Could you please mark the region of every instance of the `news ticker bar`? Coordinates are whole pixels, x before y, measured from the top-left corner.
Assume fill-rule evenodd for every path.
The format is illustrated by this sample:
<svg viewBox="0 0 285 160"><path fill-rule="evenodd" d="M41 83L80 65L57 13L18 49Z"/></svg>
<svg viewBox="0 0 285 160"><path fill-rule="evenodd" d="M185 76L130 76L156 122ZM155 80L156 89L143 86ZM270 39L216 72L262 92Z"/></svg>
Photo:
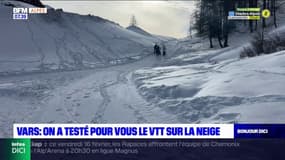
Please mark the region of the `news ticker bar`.
<svg viewBox="0 0 285 160"><path fill-rule="evenodd" d="M173 159L198 160L214 159L224 160L237 159L246 160L250 159L263 160L267 160L271 159L278 160L284 160L285 156L284 148L285 144L285 139L205 139L0 139L0 154L1 160L73 160L92 159L109 160L120 159L118 160L129 159L144 160Z"/></svg>
<svg viewBox="0 0 285 160"><path fill-rule="evenodd" d="M14 124L13 129L13 138L50 139L225 139L248 138L285 138L285 124Z"/></svg>

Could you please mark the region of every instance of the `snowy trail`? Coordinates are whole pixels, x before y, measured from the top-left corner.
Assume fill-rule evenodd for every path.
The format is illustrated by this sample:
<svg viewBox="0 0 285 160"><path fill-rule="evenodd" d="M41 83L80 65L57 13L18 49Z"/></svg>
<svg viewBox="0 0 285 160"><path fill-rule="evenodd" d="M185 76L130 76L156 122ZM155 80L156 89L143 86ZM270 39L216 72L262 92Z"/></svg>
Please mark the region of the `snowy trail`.
<svg viewBox="0 0 285 160"><path fill-rule="evenodd" d="M89 75L75 82L63 87L58 88L54 91L52 96L44 100L45 105L35 113L41 116L30 116L34 118L28 121L37 122L47 122L54 123L58 122L71 123L146 123L150 122L165 123L177 122L176 118L171 120L171 116L167 114L145 101L145 99L140 96L132 79L132 72L137 69L154 65L160 62L151 56L139 61L132 63L96 70Z"/></svg>

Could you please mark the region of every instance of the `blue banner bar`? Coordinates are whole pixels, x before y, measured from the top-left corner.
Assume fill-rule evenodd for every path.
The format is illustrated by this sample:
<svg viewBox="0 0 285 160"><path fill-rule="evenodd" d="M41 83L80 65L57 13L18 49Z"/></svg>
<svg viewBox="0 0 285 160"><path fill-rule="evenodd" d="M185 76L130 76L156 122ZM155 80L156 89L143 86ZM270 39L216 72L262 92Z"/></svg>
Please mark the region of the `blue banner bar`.
<svg viewBox="0 0 285 160"><path fill-rule="evenodd" d="M234 124L234 138L285 138L285 124Z"/></svg>

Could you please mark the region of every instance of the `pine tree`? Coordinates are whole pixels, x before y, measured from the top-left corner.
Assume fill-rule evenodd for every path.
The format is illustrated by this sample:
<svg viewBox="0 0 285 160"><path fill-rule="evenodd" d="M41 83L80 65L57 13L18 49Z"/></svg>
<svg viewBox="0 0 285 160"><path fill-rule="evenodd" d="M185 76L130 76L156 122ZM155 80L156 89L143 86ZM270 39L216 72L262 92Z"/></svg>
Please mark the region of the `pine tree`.
<svg viewBox="0 0 285 160"><path fill-rule="evenodd" d="M130 21L130 26L137 26L137 21L134 15L132 15Z"/></svg>

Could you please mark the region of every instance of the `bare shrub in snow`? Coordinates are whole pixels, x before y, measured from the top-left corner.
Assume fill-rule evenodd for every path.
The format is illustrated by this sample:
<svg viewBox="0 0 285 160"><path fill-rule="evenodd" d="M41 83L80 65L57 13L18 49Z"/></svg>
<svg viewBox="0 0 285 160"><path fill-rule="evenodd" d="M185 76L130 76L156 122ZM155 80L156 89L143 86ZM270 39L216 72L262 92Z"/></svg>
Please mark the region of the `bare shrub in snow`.
<svg viewBox="0 0 285 160"><path fill-rule="evenodd" d="M255 34L253 38L255 39L253 40L252 40L251 44L255 53L257 54L255 55L259 55L263 53L263 47L264 41L262 37L262 33L260 32L259 32Z"/></svg>
<svg viewBox="0 0 285 160"><path fill-rule="evenodd" d="M251 57L257 56L261 54L269 54L283 50L285 50L285 33L279 32L275 31L277 32L270 32L270 34L268 34L264 35L264 39L262 36L262 33L258 33L254 35L254 39L251 42L251 46L243 48L245 49L240 53L240 58Z"/></svg>
<svg viewBox="0 0 285 160"><path fill-rule="evenodd" d="M244 47L240 55L241 60L243 58L249 57L253 57L257 55L256 54L250 46L246 46L248 47Z"/></svg>

